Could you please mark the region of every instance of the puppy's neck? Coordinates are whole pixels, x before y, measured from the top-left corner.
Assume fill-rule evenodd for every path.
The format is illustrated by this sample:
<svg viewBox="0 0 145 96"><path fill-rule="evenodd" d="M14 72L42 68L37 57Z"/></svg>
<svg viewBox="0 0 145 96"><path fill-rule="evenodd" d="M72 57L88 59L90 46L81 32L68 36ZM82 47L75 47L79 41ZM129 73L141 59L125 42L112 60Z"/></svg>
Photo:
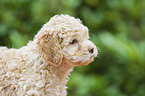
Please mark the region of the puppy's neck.
<svg viewBox="0 0 145 96"><path fill-rule="evenodd" d="M66 92L67 94L66 89L67 88L66 85L67 84L69 79L68 75L70 75L70 73L73 69L73 67L72 66L68 66L65 62L63 62L58 66L54 66L50 65L52 70L53 70L52 80L53 82L51 86L54 91L55 89L55 93L57 91L57 92L63 94L60 96L66 96ZM56 89L57 87L57 90Z"/></svg>
<svg viewBox="0 0 145 96"><path fill-rule="evenodd" d="M60 80L67 79L68 79L68 75L70 75L70 72L73 71L73 66L69 65L67 62L66 63L64 59L61 64L59 66L55 66L54 70L55 72L54 73L58 76Z"/></svg>

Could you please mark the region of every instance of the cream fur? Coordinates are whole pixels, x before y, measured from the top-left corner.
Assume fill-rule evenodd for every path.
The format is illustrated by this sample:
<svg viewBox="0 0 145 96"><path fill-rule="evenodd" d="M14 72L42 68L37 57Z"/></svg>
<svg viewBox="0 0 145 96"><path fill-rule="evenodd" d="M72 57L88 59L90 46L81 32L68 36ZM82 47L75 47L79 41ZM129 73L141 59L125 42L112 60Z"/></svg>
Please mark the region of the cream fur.
<svg viewBox="0 0 145 96"><path fill-rule="evenodd" d="M46 23L41 29L35 37L33 41L31 41L25 46L19 49L12 49L14 48L9 49L5 47L0 47L0 96L65 96L67 95L66 88L68 88L64 85L66 85L68 81L68 76L74 67L77 66L86 65L93 61L94 57L96 57L98 53L96 47L92 42L87 39L89 39L88 28L83 25L79 19L75 19L75 18L68 15L57 15L53 17L52 17L49 22ZM77 41L76 43L72 44L71 43L75 38ZM90 47L93 51L89 51ZM54 60L49 60L52 59ZM51 46L50 45L51 42Z"/></svg>

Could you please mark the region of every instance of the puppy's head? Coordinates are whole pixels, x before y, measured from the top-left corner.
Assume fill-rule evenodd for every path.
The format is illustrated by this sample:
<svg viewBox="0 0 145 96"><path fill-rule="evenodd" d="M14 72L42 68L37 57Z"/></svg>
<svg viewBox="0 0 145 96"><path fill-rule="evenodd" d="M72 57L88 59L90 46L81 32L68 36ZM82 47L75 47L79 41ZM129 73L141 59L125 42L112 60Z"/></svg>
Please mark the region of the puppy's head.
<svg viewBox="0 0 145 96"><path fill-rule="evenodd" d="M86 65L93 61L94 59L97 55L98 54L96 46L89 40L88 28L83 25L79 19L75 19L75 18L68 15L56 15L50 19L50 21L45 24L38 33L35 38L37 39L37 47L36 47L40 55L44 58L46 62L55 66L57 66L63 62L71 66L75 66Z"/></svg>

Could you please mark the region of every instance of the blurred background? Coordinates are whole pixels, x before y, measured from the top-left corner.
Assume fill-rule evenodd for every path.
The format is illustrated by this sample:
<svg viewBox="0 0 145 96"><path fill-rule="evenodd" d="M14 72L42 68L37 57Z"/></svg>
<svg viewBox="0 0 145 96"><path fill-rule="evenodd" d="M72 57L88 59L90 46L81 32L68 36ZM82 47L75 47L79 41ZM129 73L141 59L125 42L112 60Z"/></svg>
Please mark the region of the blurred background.
<svg viewBox="0 0 145 96"><path fill-rule="evenodd" d="M71 73L70 80L67 85L68 87L68 96L145 96L145 0L0 0L0 46L6 46L10 48L19 48L22 46L26 45L28 41L33 39L34 36L39 30L50 18L56 14L68 14L82 20L83 24L89 28L90 35L91 39L99 49L99 54L92 63L87 66L82 66L74 68L74 71Z"/></svg>

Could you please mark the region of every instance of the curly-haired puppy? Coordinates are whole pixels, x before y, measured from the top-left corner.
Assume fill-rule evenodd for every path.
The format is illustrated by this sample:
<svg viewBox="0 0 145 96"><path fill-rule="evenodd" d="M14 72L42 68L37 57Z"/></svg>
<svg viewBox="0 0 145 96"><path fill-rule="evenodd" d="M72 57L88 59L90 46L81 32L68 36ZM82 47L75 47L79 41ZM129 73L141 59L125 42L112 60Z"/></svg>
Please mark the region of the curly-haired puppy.
<svg viewBox="0 0 145 96"><path fill-rule="evenodd" d="M75 18L68 15L57 15L53 17L52 17L49 22L46 23L41 29L35 37L33 41L31 41L25 46L19 49L12 49L14 48L9 49L5 47L0 47L0 96L66 96L67 93L66 90L67 87L65 86L68 81L68 76L71 71L72 71L73 67L77 66L86 65L93 61L95 56L96 57L98 52L96 46L89 40L88 28L82 24L80 20Z"/></svg>

